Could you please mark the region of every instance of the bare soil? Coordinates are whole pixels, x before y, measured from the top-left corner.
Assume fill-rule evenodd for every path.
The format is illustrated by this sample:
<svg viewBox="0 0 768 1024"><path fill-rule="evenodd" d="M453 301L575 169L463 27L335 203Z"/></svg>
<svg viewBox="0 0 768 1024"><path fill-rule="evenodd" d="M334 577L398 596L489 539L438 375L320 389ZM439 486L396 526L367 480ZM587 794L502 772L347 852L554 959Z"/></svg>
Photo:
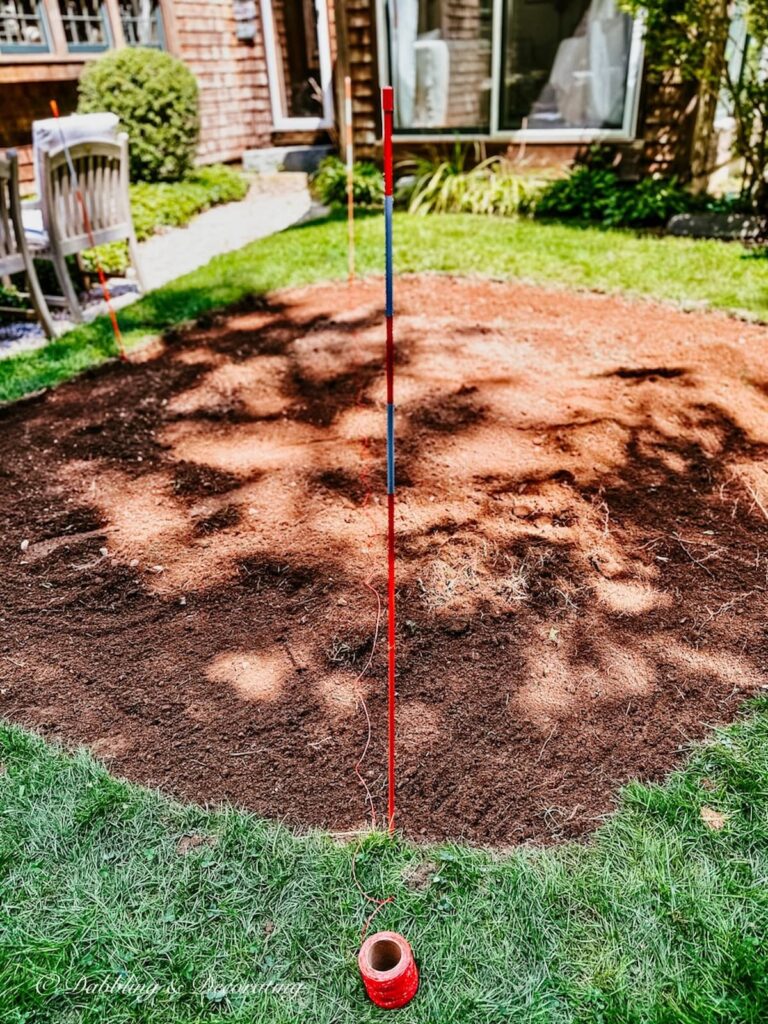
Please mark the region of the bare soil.
<svg viewBox="0 0 768 1024"><path fill-rule="evenodd" d="M415 276L398 282L399 824L412 838L461 838L484 843L545 842L588 834L613 805L618 787L629 779L660 780L713 724L730 720L745 697L767 684L768 330L714 314L688 314L653 304L494 282ZM122 776L198 801L230 800L268 816L343 831L364 827L368 810L353 768L365 741L364 693L374 726L364 770L381 813L384 804L386 651L380 635L369 674L355 683L375 640L376 600L366 581L384 595L383 310L380 280L288 291L160 342L127 365L115 363L0 413L0 713L68 743L85 743Z"/></svg>

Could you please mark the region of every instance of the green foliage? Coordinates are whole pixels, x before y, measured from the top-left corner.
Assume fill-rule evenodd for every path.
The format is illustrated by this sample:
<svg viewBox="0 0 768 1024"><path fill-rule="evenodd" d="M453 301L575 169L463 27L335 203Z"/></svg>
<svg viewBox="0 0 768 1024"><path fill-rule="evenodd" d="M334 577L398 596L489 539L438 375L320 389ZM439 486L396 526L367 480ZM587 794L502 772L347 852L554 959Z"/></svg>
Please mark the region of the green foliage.
<svg viewBox="0 0 768 1024"><path fill-rule="evenodd" d="M207 208L224 203L241 200L248 191L247 180L237 171L222 164L197 168L178 183L155 183L139 182L131 186L131 203L135 229L139 240L148 237L160 227L172 227L183 226L196 214Z"/></svg>
<svg viewBox="0 0 768 1024"><path fill-rule="evenodd" d="M332 208L345 205L347 201L347 173L345 164L336 156L329 156L322 161L310 181L311 192L320 202ZM376 165L370 162L355 162L353 166L353 197L356 205L364 207L382 207L384 191L382 173Z"/></svg>
<svg viewBox="0 0 768 1024"><path fill-rule="evenodd" d="M247 180L238 171L224 165L213 165L195 169L180 182L137 182L130 186L132 214L137 237L141 241L165 227L179 227L185 225L197 214L213 206L243 199L248 189ZM123 274L128 264L127 246L125 242L115 242L99 247L98 252L102 267L107 274ZM82 254L83 269L94 272L97 264L96 249Z"/></svg>
<svg viewBox="0 0 768 1024"><path fill-rule="evenodd" d="M115 241L95 248L83 251L80 255L80 265L85 273L96 273L99 263L107 276L122 276L126 271L129 265L129 259L127 243L123 241Z"/></svg>
<svg viewBox="0 0 768 1024"><path fill-rule="evenodd" d="M644 18L646 59L651 70L662 73L674 69L685 81L699 81L707 66L710 49L720 38L727 37L730 20L728 5L721 0L620 0L621 6L634 16Z"/></svg>
<svg viewBox="0 0 768 1024"><path fill-rule="evenodd" d="M725 69L726 86L731 99L736 126L734 151L744 162L742 193L751 198L756 208L763 213L768 213L768 78L765 66L765 50L768 39L768 13L753 11L752 23L756 34L748 39L744 63L739 75L733 78L729 68Z"/></svg>
<svg viewBox="0 0 768 1024"><path fill-rule="evenodd" d="M416 165L416 180L410 197L409 212L418 214L437 213L468 213L511 217L528 210L542 182L519 174L508 160L495 156L482 161L466 170L466 154L457 147L451 158L438 162L422 161Z"/></svg>
<svg viewBox="0 0 768 1024"><path fill-rule="evenodd" d="M648 227L665 225L673 215L701 208L704 201L688 191L674 178L645 178L637 182L623 182L614 169L604 167L577 166L567 177L550 183L535 201L535 216L542 218L573 219L599 222L611 227Z"/></svg>
<svg viewBox="0 0 768 1024"><path fill-rule="evenodd" d="M645 17L645 47L649 68L659 74L673 72L684 80L698 83L701 100L709 96L709 106L714 117L715 101L724 91L736 124L734 154L744 161L743 194L759 212L768 212L768 79L765 66L765 48L768 41L768 0L742 0L738 5L721 0L621 0L623 7L631 13ZM730 28L736 14L745 16L749 32L743 63L734 75L727 59Z"/></svg>
<svg viewBox="0 0 768 1024"><path fill-rule="evenodd" d="M23 296L15 285L11 283L7 286L0 283L0 306L12 309L21 309L25 308L27 304Z"/></svg>
<svg viewBox="0 0 768 1024"><path fill-rule="evenodd" d="M109 53L86 66L79 83L79 112L111 111L119 116L122 129L129 134L131 175L132 181L179 181L192 166L199 135L198 88L193 74L181 61L162 51L129 47Z"/></svg>
<svg viewBox="0 0 768 1024"><path fill-rule="evenodd" d="M764 46L768 40L768 0L750 0L747 9L747 20L749 31L757 43Z"/></svg>

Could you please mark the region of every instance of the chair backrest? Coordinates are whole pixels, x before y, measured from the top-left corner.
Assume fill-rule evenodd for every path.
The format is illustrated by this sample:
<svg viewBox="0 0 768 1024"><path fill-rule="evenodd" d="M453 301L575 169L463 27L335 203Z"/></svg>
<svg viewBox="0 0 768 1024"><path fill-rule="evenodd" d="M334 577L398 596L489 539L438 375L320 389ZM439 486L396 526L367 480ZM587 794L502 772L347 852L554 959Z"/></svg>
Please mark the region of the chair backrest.
<svg viewBox="0 0 768 1024"><path fill-rule="evenodd" d="M127 135L122 134L116 142L100 141L81 141L67 148L63 147L42 154L42 172L44 180L42 199L43 223L51 244L66 255L90 247L92 233L94 244L99 244L129 237L131 230ZM82 205L87 209L88 223Z"/></svg>
<svg viewBox="0 0 768 1024"><path fill-rule="evenodd" d="M21 217L19 193L18 164L17 156L15 150L8 150L4 158L0 156L0 274L11 274L25 268L26 255L23 229L21 227Z"/></svg>
<svg viewBox="0 0 768 1024"><path fill-rule="evenodd" d="M43 161L44 153L60 149L66 144L70 147L82 141L94 142L98 141L117 142L119 135L119 118L109 111L89 114L78 114L34 120L32 126L33 161L37 195L42 198L44 190Z"/></svg>

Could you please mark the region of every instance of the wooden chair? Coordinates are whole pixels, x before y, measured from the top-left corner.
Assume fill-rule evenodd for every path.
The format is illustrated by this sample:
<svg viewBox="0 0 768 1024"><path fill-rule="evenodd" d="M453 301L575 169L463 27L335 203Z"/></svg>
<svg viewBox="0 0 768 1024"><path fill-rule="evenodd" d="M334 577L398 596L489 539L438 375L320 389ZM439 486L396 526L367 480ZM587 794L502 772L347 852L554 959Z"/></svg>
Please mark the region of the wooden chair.
<svg viewBox="0 0 768 1024"><path fill-rule="evenodd" d="M8 149L4 158L0 156L0 278L23 272L26 276L29 290L27 294L38 320L49 340L56 336L55 327L38 279L26 239L23 225L19 189L18 160L16 151Z"/></svg>
<svg viewBox="0 0 768 1024"><path fill-rule="evenodd" d="M115 241L126 240L140 292L145 291L139 263L137 242L131 217L129 191L128 136L122 133L115 141L81 141L66 147L62 146L40 154L40 193L39 205L42 215L42 232L27 231L27 239L35 258L47 259L52 262L65 299L76 321L83 322L83 313L66 265L66 258L96 246ZM77 193L79 188L88 213L88 225Z"/></svg>

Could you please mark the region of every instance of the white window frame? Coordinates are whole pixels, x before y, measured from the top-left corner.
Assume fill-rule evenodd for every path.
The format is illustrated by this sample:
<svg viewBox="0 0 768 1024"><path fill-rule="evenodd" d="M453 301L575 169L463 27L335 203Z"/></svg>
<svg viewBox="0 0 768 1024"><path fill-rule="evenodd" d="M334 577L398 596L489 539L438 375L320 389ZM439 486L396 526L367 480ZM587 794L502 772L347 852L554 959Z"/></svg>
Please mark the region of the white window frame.
<svg viewBox="0 0 768 1024"><path fill-rule="evenodd" d="M428 132L395 130L394 141L411 142L499 141L562 144L582 144L603 142L630 142L636 140L642 79L644 47L644 21L641 15L634 19L629 55L624 116L621 128L611 129L503 129L499 126L504 0L493 0L491 72L490 127L488 132L476 132L447 129L443 132ZM386 19L385 0L376 0L376 31L380 84L384 86L392 84L389 80L388 32Z"/></svg>
<svg viewBox="0 0 768 1024"><path fill-rule="evenodd" d="M261 10L263 35L267 66L273 126L274 131L309 131L329 128L333 126L333 92L328 13L326 0L314 0L317 19L317 29L323 113L321 117L290 117L282 110L282 96L279 59L272 8L272 0L261 0Z"/></svg>

